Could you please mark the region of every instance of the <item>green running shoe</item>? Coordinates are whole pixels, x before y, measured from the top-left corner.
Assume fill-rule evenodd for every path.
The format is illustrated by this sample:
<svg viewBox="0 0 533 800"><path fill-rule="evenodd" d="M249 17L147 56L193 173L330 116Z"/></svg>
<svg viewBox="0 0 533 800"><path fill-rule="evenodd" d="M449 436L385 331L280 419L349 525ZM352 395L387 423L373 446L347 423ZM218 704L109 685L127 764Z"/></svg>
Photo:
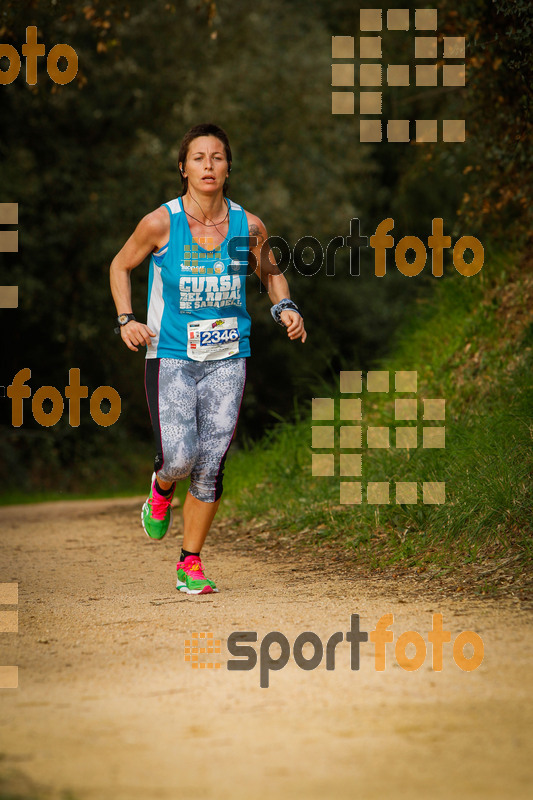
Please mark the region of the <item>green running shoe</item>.
<svg viewBox="0 0 533 800"><path fill-rule="evenodd" d="M164 497L155 490L155 472L152 476L152 484L149 496L143 506L141 514L141 519L143 527L147 535L152 539L159 540L163 538L172 524L172 514L171 503L174 492L174 488L168 497Z"/></svg>
<svg viewBox="0 0 533 800"><path fill-rule="evenodd" d="M197 555L190 555L185 558L183 562L178 562L177 567L177 583L176 587L179 591L191 594L204 594L218 592L215 583L204 576L201 560Z"/></svg>

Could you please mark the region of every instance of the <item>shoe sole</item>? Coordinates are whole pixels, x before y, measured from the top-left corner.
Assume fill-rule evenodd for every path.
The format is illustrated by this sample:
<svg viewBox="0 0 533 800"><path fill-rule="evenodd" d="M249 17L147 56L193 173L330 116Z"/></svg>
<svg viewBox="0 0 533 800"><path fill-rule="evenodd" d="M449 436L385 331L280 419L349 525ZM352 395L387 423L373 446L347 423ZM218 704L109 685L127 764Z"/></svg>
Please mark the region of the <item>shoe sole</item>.
<svg viewBox="0 0 533 800"><path fill-rule="evenodd" d="M146 506L147 500L142 508L141 513L141 518L142 526L147 536L153 541L161 541L171 528L173 519L172 508L170 508L170 515L168 527L164 534L160 537L155 537L150 535L147 530L144 523L144 510Z"/></svg>
<svg viewBox="0 0 533 800"><path fill-rule="evenodd" d="M203 594L214 593L218 593L218 588L213 589L211 586L206 586L201 589L193 590L187 588L185 584L180 584L182 585L177 584L176 589L181 592L194 595Z"/></svg>

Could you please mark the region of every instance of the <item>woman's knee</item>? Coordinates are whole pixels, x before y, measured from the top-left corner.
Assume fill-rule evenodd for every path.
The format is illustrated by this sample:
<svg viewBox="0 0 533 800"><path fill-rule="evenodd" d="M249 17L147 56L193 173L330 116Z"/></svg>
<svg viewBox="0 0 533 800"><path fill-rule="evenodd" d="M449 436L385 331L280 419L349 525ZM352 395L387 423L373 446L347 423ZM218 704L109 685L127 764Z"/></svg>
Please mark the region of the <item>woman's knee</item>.
<svg viewBox="0 0 533 800"><path fill-rule="evenodd" d="M225 455L221 462L213 464L204 464L193 469L191 476L191 481L189 491L194 497L205 502L215 502L221 497L223 489L223 476L225 461Z"/></svg>
<svg viewBox="0 0 533 800"><path fill-rule="evenodd" d="M164 450L164 461L159 474L164 480L173 481L181 480L189 476L194 468L198 455L198 444L186 447L181 444Z"/></svg>
<svg viewBox="0 0 533 800"><path fill-rule="evenodd" d="M202 502L213 503L217 501L222 496L222 482L207 476L198 476L193 473L191 476L191 480L189 488L189 493Z"/></svg>

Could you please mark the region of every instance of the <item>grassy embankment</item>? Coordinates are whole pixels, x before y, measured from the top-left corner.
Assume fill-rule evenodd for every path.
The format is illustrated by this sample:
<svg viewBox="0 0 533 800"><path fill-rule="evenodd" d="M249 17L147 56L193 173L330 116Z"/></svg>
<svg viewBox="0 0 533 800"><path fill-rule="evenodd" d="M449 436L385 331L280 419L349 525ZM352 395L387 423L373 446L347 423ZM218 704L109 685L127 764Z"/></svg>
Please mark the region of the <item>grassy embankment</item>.
<svg viewBox="0 0 533 800"><path fill-rule="evenodd" d="M358 562L375 568L396 565L423 570L430 565L442 573L466 565L478 566L476 583L481 591L491 591L498 582L510 583L527 573L533 552L532 500L533 435L532 344L533 275L529 266L509 256L487 256L483 271L470 280L455 273L443 279L430 299L418 304L418 311L398 334L395 351L378 369L390 371L393 390L395 370L418 371L418 422L398 423L418 426L418 449L395 449L394 399L415 394L368 394L363 381L363 447L366 425L389 426L391 449L363 449L363 502L359 505L340 505L338 477L313 477L311 473L311 424L333 424L302 419L295 424L281 424L265 441L245 452L237 452L228 462L225 481L226 499L221 511L255 532L258 541L287 536L304 545L327 544L353 552ZM445 425L445 449L422 449L423 398L446 398L446 422L429 422L425 425ZM446 502L440 506L422 503L421 481L446 481ZM390 505L366 503L366 481L390 481ZM410 505L396 505L394 484L398 481L418 482L418 503ZM339 477L339 416L336 402L335 435L336 473ZM341 396L333 387L321 396Z"/></svg>
<svg viewBox="0 0 533 800"><path fill-rule="evenodd" d="M533 362L533 272L530 264L520 263L518 256L487 256L483 270L471 280L454 273L437 282L432 297L418 304L408 323L398 332L393 354L375 369L390 371L392 390L395 370L418 371L418 448L409 450L395 448L394 399L416 395L362 393L364 446L366 425L390 427L390 449L363 449L363 504L341 506L339 495L339 431L338 402L335 422L315 422L336 426L336 477L314 477L311 473L311 420L308 414L295 423L282 423L260 443L247 450L230 450L225 476L225 492L218 518L225 517L263 541L274 542L284 537L301 545L336 547L354 555L359 563L373 568L391 566L424 569L431 564L443 573L468 565L478 566L476 582L483 590L527 574L533 552L533 480L533 395L531 373ZM98 459L98 475L88 474L84 493L77 495L64 492L10 492L2 495L0 503L142 494L146 488L146 465L153 455L148 443L143 453L138 446L123 482L112 456L105 465ZM422 449L423 398L446 398L446 421L426 424L446 426L445 449ZM442 506L422 503L422 481L446 481L446 501ZM390 504L367 504L365 487L368 481L390 482ZM396 505L394 488L397 481L418 482L418 503L411 505ZM339 397L339 387L326 387L320 394L324 397ZM115 475L117 480L102 487L101 475ZM177 495L183 500L187 486L179 485Z"/></svg>

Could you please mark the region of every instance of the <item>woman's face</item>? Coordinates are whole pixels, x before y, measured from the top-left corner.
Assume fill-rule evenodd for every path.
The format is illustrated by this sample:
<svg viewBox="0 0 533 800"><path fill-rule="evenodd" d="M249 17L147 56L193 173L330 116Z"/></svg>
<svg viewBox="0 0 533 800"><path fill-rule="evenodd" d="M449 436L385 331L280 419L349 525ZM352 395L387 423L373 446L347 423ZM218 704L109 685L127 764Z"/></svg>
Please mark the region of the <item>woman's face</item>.
<svg viewBox="0 0 533 800"><path fill-rule="evenodd" d="M190 142L185 162L181 165L182 173L188 180L188 186L198 191L212 194L222 190L225 181L228 176L228 164L223 142L214 136L199 136Z"/></svg>

